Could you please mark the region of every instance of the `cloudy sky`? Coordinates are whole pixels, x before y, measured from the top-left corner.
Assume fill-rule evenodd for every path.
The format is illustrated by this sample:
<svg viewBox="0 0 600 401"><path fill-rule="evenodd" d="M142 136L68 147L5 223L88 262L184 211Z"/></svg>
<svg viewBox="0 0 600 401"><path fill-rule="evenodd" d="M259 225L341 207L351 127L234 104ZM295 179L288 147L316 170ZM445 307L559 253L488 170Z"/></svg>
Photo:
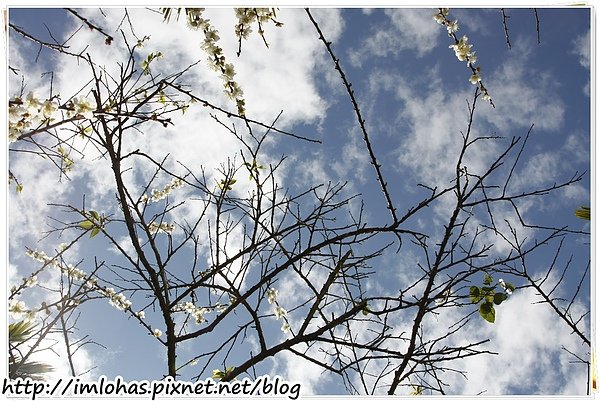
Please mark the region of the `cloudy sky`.
<svg viewBox="0 0 600 401"><path fill-rule="evenodd" d="M459 20L458 36L467 35L477 55L482 79L496 107L479 100L474 127L480 135L499 136L508 139L488 142L467 156L469 171L478 172L505 148L512 136L523 137L535 124L512 182L513 191L521 192L567 180L576 172L587 172L580 182L522 205L526 219L540 225L569 226L575 231L590 231L590 224L573 216L574 208L591 203L590 130L591 58L590 9L584 7L556 8L538 7L539 44L535 13L529 8L506 9L509 49L499 9L450 9L450 20ZM335 9L315 9L314 15L339 58L355 92L392 197L400 211L417 204L425 194L418 184L443 187L451 181L460 146L460 132L465 130L475 87L468 81L472 71L456 57L445 28L434 21L435 8ZM389 217L347 95L327 53L303 10L282 8L276 14L283 27L265 26L268 49L256 33L243 43L242 55L236 58L235 17L232 9L208 9L205 15L218 30L225 55L235 64L236 80L243 89L247 113L252 119L269 123L279 116L277 127L322 143L304 141L273 134L265 146L265 163L288 156L277 179L294 193L312 184L347 181L346 195L362 194L369 222L383 222ZM585 348L540 300L534 291L526 289L516 292L500 307L495 325L476 318L465 338L490 338L489 347L499 355L458 361L454 368L466 370L468 379L452 376L451 394L585 394L587 369L561 347L586 356ZM199 32L188 29L183 18L166 24L155 8L129 8L127 21L121 8L82 9L78 12L115 38L109 47L101 33L81 27L81 21L62 9L10 8L10 23L46 42L67 42L72 53L86 52L110 73L118 72L118 62L127 59L125 37L131 44L147 36L141 56L160 51L164 57L153 62L153 73L170 74L201 59L187 74L187 81L197 95L231 111L236 107L223 95L219 76L206 64ZM9 153L10 168L24 188L17 194L14 182L8 189L8 221L9 279L13 285L39 267L24 253L28 247L49 253L73 236L42 238L54 218L66 217L48 203L81 205L84 194L87 208L116 213L114 184L106 161L92 148L82 148L67 181L46 160L26 153ZM161 345L103 299L83 307L76 336L90 335L107 349L91 346L76 354L80 372L96 366L87 377L122 375L129 380L162 377L165 357ZM191 105L185 114L174 117L174 126L149 129L129 144L160 160L168 154L174 166L180 163L198 171L202 166L211 178L224 161L239 157L239 144L199 104ZM89 70L72 58L62 57L9 29L8 65L17 71L8 73L8 97L25 96L32 91L44 101L51 91L65 99L79 95L90 79ZM304 393L337 394L345 391L339 382L317 369L298 369L302 362L287 353L259 369L304 383ZM563 267L573 254L572 271L560 290L562 297L572 294L589 260L589 236L573 235L566 240L557 264ZM397 267L414 265L415 252L383 256L369 286L375 290L410 282ZM72 264L98 256L116 265L119 257L98 237L75 245L68 257ZM448 216L443 200L413 223L425 231ZM433 332L452 324L459 313L449 309L425 325ZM551 248L529 262L538 275L545 273L555 251ZM44 301L44 288L32 287L22 299L31 307ZM575 308L586 311L590 304L590 288L587 276ZM141 171L126 178L132 187L144 185L149 173ZM192 206L173 214L174 221L198 213ZM282 281L280 293L291 293L294 282ZM178 200L190 196L185 187L173 195ZM517 221L507 210L497 210L498 216ZM50 274L39 278L57 284L60 277ZM243 193L249 184L242 177L236 191ZM67 365L57 367L56 376L68 374ZM547 280L550 289L560 273ZM399 330L410 322L397 320ZM193 355L194 350L182 348L181 353Z"/></svg>

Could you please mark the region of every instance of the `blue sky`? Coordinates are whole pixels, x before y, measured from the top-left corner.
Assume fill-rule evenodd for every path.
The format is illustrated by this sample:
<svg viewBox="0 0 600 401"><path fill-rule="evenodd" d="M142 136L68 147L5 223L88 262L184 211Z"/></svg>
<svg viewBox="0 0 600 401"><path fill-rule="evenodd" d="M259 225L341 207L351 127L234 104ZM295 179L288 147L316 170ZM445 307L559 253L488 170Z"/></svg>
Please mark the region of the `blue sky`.
<svg viewBox="0 0 600 401"><path fill-rule="evenodd" d="M528 221L541 225L569 226L574 230L590 231L590 224L573 216L574 208L590 204L591 189L590 42L590 8L539 8L540 41L538 45L534 12L529 8L507 9L511 49L507 47L499 9L450 8L450 18L460 21L459 37L466 34L476 51L483 81L497 107L493 108L479 100L473 128L481 135L497 135L508 139L489 142L467 155L469 171L477 172L506 147L513 136L525 136L531 124L535 125L511 185L516 192L564 181L577 172L587 172L581 182L521 205ZM461 131L466 129L467 101L471 102L475 86L468 81L471 71L455 55L445 28L433 21L434 8L402 9L317 9L314 13L352 83L393 201L402 213L419 202L428 193L417 185L444 186L453 178ZM273 135L262 152L266 163L288 156L276 179L296 194L310 184L348 181L344 195L360 194L366 205L366 219L373 224L384 224L389 217L347 95L303 10L283 8L277 12L283 28L265 27L268 49L256 35L244 44L242 55L236 59L237 42L233 35L234 11L227 9L208 9L205 14L219 31L225 54L235 63L236 79L243 89L249 117L269 123L283 110L277 127L323 142L316 144ZM465 338L490 337L490 347L500 355L457 362L457 367L468 371L469 381L453 376L449 394L585 394L586 370L561 349L562 345L585 356L585 349L555 317L531 290L521 290L498 308L498 319L494 326L476 318ZM50 253L73 236L42 238L50 217L66 217L47 203L81 204L84 193L89 209L118 213L110 171L93 149L84 148L68 180L58 183L58 172L48 167L48 161L23 153L9 153L9 166L25 187L18 195L12 185L8 191L9 282L15 283L36 268L25 254L26 246ZM121 375L128 380L161 377L165 368L163 348L134 321L101 299L84 305L75 337L89 335L107 349L92 346L77 354L81 371L97 365L88 377ZM185 115L177 116L175 127L148 130L141 140L131 144L160 159L167 154L194 170L204 166L209 177L218 177L216 170L228 157L239 161L239 145L199 106L192 105ZM38 47L10 30L8 64L20 73L8 73L8 97L18 96L24 78L24 95L31 91L47 97L49 87L47 71L54 71L53 91L67 100L89 81L88 70L44 48L34 64ZM182 21L165 24L158 13L142 7L128 10L137 37L150 36L141 54L160 51L166 55L151 67L166 74L205 56L200 48L201 38ZM122 8L79 10L116 38L109 48L100 34L83 28L68 42L73 52L86 48L98 63L115 72L115 60L123 59L123 42L116 30L123 17ZM345 390L336 378L313 368L301 368L305 362L286 353L257 367L260 371L303 382L305 393L340 394ZM62 9L10 9L10 23L50 41L44 22L55 38L67 38L81 23ZM369 291L390 292L410 281L415 262L423 262L417 250L407 246L401 254L385 253L377 262L377 273L368 280ZM558 263L563 266L573 253L574 274L568 276L561 290L566 296L573 291L590 257L589 236L575 235L566 240ZM79 242L67 258L86 271L97 254L110 266L123 262L101 236ZM218 75L201 63L191 72L190 86L204 97L233 110L233 105L223 96ZM443 200L408 224L438 237L449 203ZM432 333L451 325L459 312L448 309L426 325ZM554 254L552 247L528 261L537 274L543 274ZM290 276L279 281L282 302L293 293L297 283ZM49 295L36 286L23 299L31 308ZM147 175L141 163L127 178L132 187L141 186ZM582 310L590 309L590 288L588 275L576 307ZM191 202L172 216L174 222L199 212ZM518 221L510 210L498 208L498 220ZM186 358L194 358L197 345L184 345L179 352ZM202 346L218 346L221 332L203 340ZM183 200L191 194L185 187L173 193L173 200ZM239 177L235 191L248 191L247 177ZM275 321L270 332L274 340L284 337ZM159 314L146 312L152 325L160 328ZM399 330L411 323L406 316L394 322ZM136 308L145 305L143 297L130 296ZM38 278L56 284L58 277L49 273ZM113 233L126 244L123 227ZM60 366L55 375L65 375L67 366ZM125 35L134 43L130 28L124 27ZM523 230L530 244L537 238ZM499 241L493 252L506 251ZM589 334L589 319L582 325ZM167 184L166 177L156 187Z"/></svg>

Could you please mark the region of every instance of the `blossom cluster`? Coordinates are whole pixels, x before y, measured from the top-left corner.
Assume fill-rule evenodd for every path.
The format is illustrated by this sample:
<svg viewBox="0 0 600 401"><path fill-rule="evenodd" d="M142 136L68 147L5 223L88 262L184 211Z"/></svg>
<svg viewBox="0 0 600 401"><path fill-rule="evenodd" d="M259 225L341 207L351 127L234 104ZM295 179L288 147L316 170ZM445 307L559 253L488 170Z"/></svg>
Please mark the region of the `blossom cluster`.
<svg viewBox="0 0 600 401"><path fill-rule="evenodd" d="M162 222L160 224L155 222L151 222L148 227L149 232L152 234L161 233L172 234L175 228L175 227L174 223L170 223Z"/></svg>
<svg viewBox="0 0 600 401"><path fill-rule="evenodd" d="M83 117L87 119L93 119L93 114L94 108L92 104L88 98L84 96L80 96L82 97L72 99L67 105L67 117L71 118L74 117Z"/></svg>
<svg viewBox="0 0 600 401"><path fill-rule="evenodd" d="M449 8L439 8L439 10L433 17L437 23L446 27L448 36L454 39L454 43L448 46L453 49L458 60L466 63L473 73L468 80L474 85L479 85L479 88L483 94L483 99L487 101L493 106L494 105L487 89L482 83L480 67L474 65L477 61L476 51L472 50L473 45L469 43L468 37L465 35L459 38L456 33L459 29L458 20L451 20L448 18L449 12Z"/></svg>
<svg viewBox="0 0 600 401"><path fill-rule="evenodd" d="M206 321L205 315L211 313L211 309L204 307L196 307L193 303L188 301L173 308L173 311L178 312L185 312L194 317L196 324L200 324Z"/></svg>
<svg viewBox="0 0 600 401"><path fill-rule="evenodd" d="M247 39L252 30L251 26L254 22L258 22L258 33L263 37L264 31L262 28L262 23L272 21L278 26L282 26L283 24L275 20L275 9L269 8L235 8L235 14L238 19L235 29L235 33L238 38Z"/></svg>
<svg viewBox="0 0 600 401"><path fill-rule="evenodd" d="M161 190L157 189L153 189L149 198L145 193L140 200L144 203L149 202L157 202L166 198L170 194L172 190L180 188L184 185L183 181L179 178L175 178Z"/></svg>
<svg viewBox="0 0 600 401"><path fill-rule="evenodd" d="M98 289L97 292L109 299L109 304L119 310L124 311L129 310L132 304L131 301L127 300L126 296L121 293L117 293L114 289L109 287L104 289Z"/></svg>
<svg viewBox="0 0 600 401"><path fill-rule="evenodd" d="M203 17L204 8L186 8L186 12L188 27L195 30L201 30L204 34L204 40L201 47L209 56L208 60L210 67L221 73L221 77L227 96L236 102L238 114L242 116L245 115L245 102L243 98L243 92L238 83L234 81L235 72L233 64L227 62L222 49L217 43L220 38L216 29L211 25L209 20Z"/></svg>
<svg viewBox="0 0 600 401"><path fill-rule="evenodd" d="M71 264L64 266L60 263L57 257L49 257L44 251L32 250L27 250L26 255L37 261L50 265L58 269L64 274L74 280L80 281L84 281L84 284L109 300L109 304L121 311L126 311L130 309L132 304L123 293L118 293L112 288L102 288L98 286L96 278L88 277L85 272ZM37 281L37 276L33 276L26 280L26 284L34 285ZM62 243L58 248L62 250L66 247ZM143 319L143 312L138 312L138 316ZM141 317L139 313L142 313Z"/></svg>
<svg viewBox="0 0 600 401"><path fill-rule="evenodd" d="M32 250L30 249L26 251L26 255L37 261L47 264L59 270L64 274L74 280L82 280L86 279L86 273L71 264L68 264L65 266L61 264L57 257L51 257L47 255L44 251ZM95 279L89 279L91 284L95 284Z"/></svg>
<svg viewBox="0 0 600 401"><path fill-rule="evenodd" d="M29 288L34 286L37 284L38 280L37 275L32 275L32 276L25 278L23 278L24 284L24 286Z"/></svg>
<svg viewBox="0 0 600 401"><path fill-rule="evenodd" d="M37 316L37 310L30 310L23 301L11 300L9 304L8 311L12 317L16 320L20 320L24 318L26 321L30 322L34 320Z"/></svg>
<svg viewBox="0 0 600 401"><path fill-rule="evenodd" d="M8 137L9 143L17 141L22 134L29 130L38 128L54 120L53 115L58 109L59 105L55 100L51 99L42 100L37 97L34 92L29 92L25 99L18 97L13 98L9 102L9 128Z"/></svg>
<svg viewBox="0 0 600 401"><path fill-rule="evenodd" d="M277 320L283 317L283 321L281 329L284 333L288 333L290 329L290 325L287 321L287 312L284 308L280 306L277 300L278 290L270 287L267 291L267 300L274 308L274 313Z"/></svg>

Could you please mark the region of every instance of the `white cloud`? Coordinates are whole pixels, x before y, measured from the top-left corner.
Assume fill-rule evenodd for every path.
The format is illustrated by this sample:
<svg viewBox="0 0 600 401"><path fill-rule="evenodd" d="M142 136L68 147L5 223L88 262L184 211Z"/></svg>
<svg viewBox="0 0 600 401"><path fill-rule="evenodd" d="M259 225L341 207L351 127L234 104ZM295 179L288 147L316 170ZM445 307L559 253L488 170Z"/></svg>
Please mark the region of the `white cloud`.
<svg viewBox="0 0 600 401"><path fill-rule="evenodd" d="M51 229L49 223L56 226L56 223L51 223L45 218L56 208L48 206L49 202L61 203L66 201L67 197L72 190L71 183L63 179L63 182L58 182L58 171L53 169L39 167L36 162L41 161L41 158L32 163L30 158L12 158L10 168L23 186L22 192L17 194L12 187L9 193L9 243L12 255L25 252L25 246L35 248L37 242L45 232ZM58 242L53 245L58 246Z"/></svg>
<svg viewBox="0 0 600 401"><path fill-rule="evenodd" d="M590 53L591 49L590 42L590 30L588 30L586 34L577 37L573 42L574 48L573 53L579 56L579 62L584 68L589 69L590 67Z"/></svg>
<svg viewBox="0 0 600 401"><path fill-rule="evenodd" d="M557 131L563 124L565 112L565 105L557 95L558 84L551 71L535 69L528 60L532 51L532 43L520 40L516 40L512 47L509 58L495 70L483 70L483 79L497 108L480 107L481 115L502 133L520 128L525 130L534 122L536 130ZM535 80L531 79L535 76Z"/></svg>
<svg viewBox="0 0 600 401"><path fill-rule="evenodd" d="M558 174L561 169L561 159L558 153L552 152L542 152L531 156L525 163L525 166L521 169L519 169L519 174L514 177L512 188L517 192L523 191L528 188L540 187L556 181Z"/></svg>
<svg viewBox="0 0 600 401"><path fill-rule="evenodd" d="M349 53L351 63L356 66L360 66L363 60L373 57L397 56L401 51L406 50L415 51L419 58L431 51L437 44L438 36L441 32L439 26L431 19L434 13L432 9L417 9L395 8L384 10L385 14L389 19L368 38L355 49Z"/></svg>
<svg viewBox="0 0 600 401"><path fill-rule="evenodd" d="M469 97L467 91L451 95L444 92L442 88L434 89L423 94L417 95L417 91L403 79L399 77L395 79L396 85L396 94L404 103L404 107L401 113L401 118L409 124L410 130L407 135L402 138L402 144L399 150L399 160L404 167L408 167L416 173L416 180L432 187L437 185L446 186L455 175L455 169L462 142L461 131L465 132L468 120L467 110L464 99ZM496 148L493 144L488 142L486 147L475 147L479 152L472 151L467 154L466 162L471 172L482 172L485 160L491 156Z"/></svg>
<svg viewBox="0 0 600 401"><path fill-rule="evenodd" d="M279 353L270 374L272 376L279 375L289 382L298 382L302 384L301 391L303 396L307 396L316 395L320 393L319 389L327 383L327 374L324 375L324 369L320 367L316 368L314 364L304 359L289 352ZM306 346L297 347L297 351L301 353L306 353Z"/></svg>
<svg viewBox="0 0 600 401"><path fill-rule="evenodd" d="M368 153L364 149L365 146L362 140L362 133L356 129L349 133L350 139L342 148L340 154L340 158L337 160L330 161L330 166L342 180L348 180L353 183L356 178L360 184L366 181L367 177L370 160Z"/></svg>
<svg viewBox="0 0 600 401"><path fill-rule="evenodd" d="M588 30L586 34L577 37L573 42L574 49L573 49L572 53L579 56L579 62L581 66L588 70L590 69L590 57L591 49L590 34L591 30ZM583 89L583 93L588 96L590 96L590 79L584 86Z"/></svg>

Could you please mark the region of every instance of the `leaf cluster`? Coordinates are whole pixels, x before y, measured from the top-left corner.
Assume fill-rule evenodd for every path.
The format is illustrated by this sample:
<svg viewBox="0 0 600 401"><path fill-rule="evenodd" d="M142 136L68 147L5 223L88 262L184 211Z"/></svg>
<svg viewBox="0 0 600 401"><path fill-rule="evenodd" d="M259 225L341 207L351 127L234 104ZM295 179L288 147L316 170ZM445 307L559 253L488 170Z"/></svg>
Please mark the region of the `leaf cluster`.
<svg viewBox="0 0 600 401"><path fill-rule="evenodd" d="M107 219L104 215L101 216L98 212L94 210L90 210L88 218L84 220L79 223L79 227L87 231L90 231L90 239L97 235L101 231L105 224Z"/></svg>
<svg viewBox="0 0 600 401"><path fill-rule="evenodd" d="M485 274L482 287L474 286L470 286L470 299L473 304L477 304L481 303L479 307L479 313L484 319L490 323L494 323L496 315L494 305L498 306L508 298L507 292L496 292L497 285L492 285L493 279L489 274ZM514 285L506 282L505 285L505 289L511 292L515 289Z"/></svg>

